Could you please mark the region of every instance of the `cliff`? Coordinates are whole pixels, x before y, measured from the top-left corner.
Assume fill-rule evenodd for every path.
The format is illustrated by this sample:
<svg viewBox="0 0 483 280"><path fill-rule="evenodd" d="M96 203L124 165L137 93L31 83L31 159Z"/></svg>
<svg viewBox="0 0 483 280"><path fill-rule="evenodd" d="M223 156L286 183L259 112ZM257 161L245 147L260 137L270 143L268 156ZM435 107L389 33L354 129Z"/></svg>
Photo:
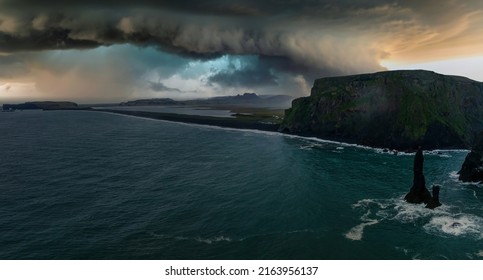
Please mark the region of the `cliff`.
<svg viewBox="0 0 483 280"><path fill-rule="evenodd" d="M483 132L481 132L477 138L473 147L470 153L466 157L461 169L459 172L459 179L465 182L478 182L483 183Z"/></svg>
<svg viewBox="0 0 483 280"><path fill-rule="evenodd" d="M364 145L397 149L411 149L417 146L422 146L426 149L447 148L468 148L473 141L477 132L483 130L483 84L463 77L441 75L434 72L419 70L391 71L340 77L323 78L316 80L309 96L296 99L292 102L292 107L286 111L280 131L288 133L356 143Z"/></svg>

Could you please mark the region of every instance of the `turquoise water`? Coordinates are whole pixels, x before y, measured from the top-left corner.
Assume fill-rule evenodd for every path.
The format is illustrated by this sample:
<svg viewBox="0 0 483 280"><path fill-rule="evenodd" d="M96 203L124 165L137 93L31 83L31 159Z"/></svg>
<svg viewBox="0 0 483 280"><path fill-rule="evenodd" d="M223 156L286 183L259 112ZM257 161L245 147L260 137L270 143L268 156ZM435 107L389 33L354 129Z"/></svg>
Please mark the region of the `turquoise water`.
<svg viewBox="0 0 483 280"><path fill-rule="evenodd" d="M444 151L425 155L425 171L427 184L442 183L441 202L445 205L433 211L418 205L408 205L401 200L412 184L412 155L394 155L375 150L271 133L234 130L174 123L96 112L66 111L24 111L0 114L1 143L0 166L0 259L415 259L483 259L483 185L458 183L454 175L466 156L467 151Z"/></svg>

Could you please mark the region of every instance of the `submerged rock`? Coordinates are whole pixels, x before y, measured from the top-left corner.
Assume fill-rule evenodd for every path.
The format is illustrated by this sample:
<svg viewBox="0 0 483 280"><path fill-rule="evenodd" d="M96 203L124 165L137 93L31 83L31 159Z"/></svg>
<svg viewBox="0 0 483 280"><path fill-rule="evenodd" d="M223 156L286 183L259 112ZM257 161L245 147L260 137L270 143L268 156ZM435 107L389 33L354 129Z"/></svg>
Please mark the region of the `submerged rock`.
<svg viewBox="0 0 483 280"><path fill-rule="evenodd" d="M472 149L470 153L466 157L461 169L459 172L459 180L466 182L483 182L483 131L478 136Z"/></svg>
<svg viewBox="0 0 483 280"><path fill-rule="evenodd" d="M420 203L425 203L425 204L429 203L432 197L426 186L425 178L423 172L423 166L424 160L423 153L421 148L419 148L415 156L413 168L414 175L413 178L413 185L410 190L408 194L404 198L407 202L419 204Z"/></svg>

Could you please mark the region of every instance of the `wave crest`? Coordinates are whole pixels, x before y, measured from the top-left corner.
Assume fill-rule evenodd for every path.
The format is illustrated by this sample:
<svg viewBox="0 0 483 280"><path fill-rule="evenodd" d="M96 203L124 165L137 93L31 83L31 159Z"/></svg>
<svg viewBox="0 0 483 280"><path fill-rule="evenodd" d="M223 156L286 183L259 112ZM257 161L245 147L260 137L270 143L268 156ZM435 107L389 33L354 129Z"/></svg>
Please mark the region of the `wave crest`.
<svg viewBox="0 0 483 280"><path fill-rule="evenodd" d="M385 220L390 220L397 221L401 223L412 223L416 225L422 225L422 228L429 234L450 237L469 236L478 239L483 239L483 218L472 214L456 212L459 208L446 205L433 209L428 209L422 204L411 204L404 201L402 197L389 199L362 199L352 205L353 209L361 212L360 220L363 222L357 225L344 234L345 237L352 240L361 240L366 227L379 223Z"/></svg>
<svg viewBox="0 0 483 280"><path fill-rule="evenodd" d="M483 239L483 219L477 216L468 214L459 214L461 215L449 216L440 216L432 217L428 223L424 225L424 229L428 232L437 234L441 234L454 236L467 235L472 235L479 239Z"/></svg>

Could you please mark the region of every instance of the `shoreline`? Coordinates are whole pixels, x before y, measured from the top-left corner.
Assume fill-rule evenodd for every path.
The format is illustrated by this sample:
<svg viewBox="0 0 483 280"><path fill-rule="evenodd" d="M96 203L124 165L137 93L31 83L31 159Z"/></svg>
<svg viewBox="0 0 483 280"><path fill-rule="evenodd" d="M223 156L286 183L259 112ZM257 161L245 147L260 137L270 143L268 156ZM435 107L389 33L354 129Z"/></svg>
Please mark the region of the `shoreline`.
<svg viewBox="0 0 483 280"><path fill-rule="evenodd" d="M139 111L128 111L104 109L92 109L86 111L103 112L146 118L152 119L194 124L215 126L239 129L250 129L273 132L278 132L279 124L264 123L254 120L208 116L188 115L169 113Z"/></svg>
<svg viewBox="0 0 483 280"><path fill-rule="evenodd" d="M372 149L387 153L405 154L410 153L414 153L414 151L408 149L404 150L400 150L384 147L375 147L347 141L340 139L322 138L312 135L286 133L279 130L280 124L275 124L261 123L255 120L206 116L188 115L169 113L138 111L128 111L104 109L89 109L85 111L103 112L121 115L174 122L179 123L192 124L241 130L253 130L276 133L289 137L298 137L315 141L338 144L345 146L351 146L366 149ZM453 151L469 152L467 148L459 147L445 148L437 147L435 148L427 148L424 150L430 152Z"/></svg>

